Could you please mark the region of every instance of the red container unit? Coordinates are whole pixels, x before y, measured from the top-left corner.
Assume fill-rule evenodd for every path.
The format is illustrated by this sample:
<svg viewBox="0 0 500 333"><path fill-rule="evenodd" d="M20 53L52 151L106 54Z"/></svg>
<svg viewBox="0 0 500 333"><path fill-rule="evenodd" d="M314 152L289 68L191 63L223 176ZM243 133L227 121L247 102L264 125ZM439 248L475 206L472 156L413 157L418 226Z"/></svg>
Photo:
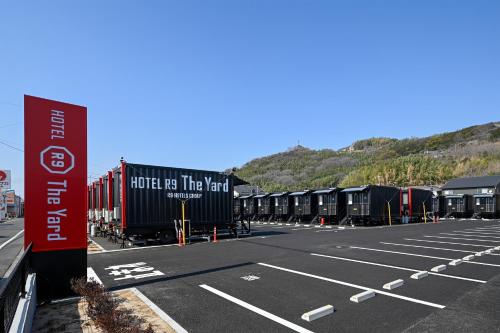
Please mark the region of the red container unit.
<svg viewBox="0 0 500 333"><path fill-rule="evenodd" d="M428 190L421 189L409 187L410 188L400 188L400 215L402 223L418 222L423 221L424 215L428 212L432 211L432 202L433 192Z"/></svg>
<svg viewBox="0 0 500 333"><path fill-rule="evenodd" d="M113 214L113 176L112 171L108 171L102 178L102 215L106 223L108 223L112 221L114 217Z"/></svg>

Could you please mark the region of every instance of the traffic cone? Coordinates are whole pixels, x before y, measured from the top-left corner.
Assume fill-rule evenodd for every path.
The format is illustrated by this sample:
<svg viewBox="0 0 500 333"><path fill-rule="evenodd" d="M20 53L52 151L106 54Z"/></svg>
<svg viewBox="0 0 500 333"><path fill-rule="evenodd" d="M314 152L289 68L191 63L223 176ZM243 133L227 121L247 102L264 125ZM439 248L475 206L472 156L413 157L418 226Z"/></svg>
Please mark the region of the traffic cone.
<svg viewBox="0 0 500 333"><path fill-rule="evenodd" d="M218 242L217 239L217 229L215 225L214 228L213 242L217 243Z"/></svg>
<svg viewBox="0 0 500 333"><path fill-rule="evenodd" d="M180 229L178 232L178 246L183 246L182 241L182 233Z"/></svg>
<svg viewBox="0 0 500 333"><path fill-rule="evenodd" d="M322 217L320 221L321 221L320 224L323 225L324 225L324 218Z"/></svg>

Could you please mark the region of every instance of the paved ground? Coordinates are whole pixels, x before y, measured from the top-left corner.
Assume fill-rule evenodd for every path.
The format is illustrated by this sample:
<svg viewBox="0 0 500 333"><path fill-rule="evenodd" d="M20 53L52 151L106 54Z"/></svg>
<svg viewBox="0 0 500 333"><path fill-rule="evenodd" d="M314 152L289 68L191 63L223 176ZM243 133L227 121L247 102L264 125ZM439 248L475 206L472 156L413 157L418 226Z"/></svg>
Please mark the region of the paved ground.
<svg viewBox="0 0 500 333"><path fill-rule="evenodd" d="M21 219L13 219L6 222L1 222L0 225L0 286L2 278L16 257L19 253L23 246L24 239L22 230L24 229L24 219L20 218Z"/></svg>
<svg viewBox="0 0 500 333"><path fill-rule="evenodd" d="M450 261L500 246L500 221L466 221L454 220L441 223L369 228L348 228L258 224L254 226L257 234L250 238L222 241L216 244L200 243L184 247L169 246L122 250L114 249L103 253L89 255L88 262L106 286L112 289L136 287L186 329L190 332L321 332L344 331L367 332L399 332L407 330L413 332L500 332L500 251L478 256L457 266L449 265ZM311 322L301 319L302 314L329 304L335 306L335 313ZM350 302L350 297L367 290L375 290L376 296L361 303ZM402 278L405 285L393 290L383 289L383 284ZM419 281L409 277L419 271L429 271L429 276ZM431 272L432 267L445 264L446 270L439 273Z"/></svg>

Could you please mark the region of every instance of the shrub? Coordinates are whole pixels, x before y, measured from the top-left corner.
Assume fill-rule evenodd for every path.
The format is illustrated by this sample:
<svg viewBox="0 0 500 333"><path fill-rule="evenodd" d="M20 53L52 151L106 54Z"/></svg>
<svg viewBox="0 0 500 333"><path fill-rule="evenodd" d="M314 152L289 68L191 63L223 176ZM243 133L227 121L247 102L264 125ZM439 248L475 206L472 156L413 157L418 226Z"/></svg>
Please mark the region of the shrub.
<svg viewBox="0 0 500 333"><path fill-rule="evenodd" d="M71 280L71 288L79 295L83 297L86 302L86 311L88 316L95 324L99 328L106 333L154 333L151 324L145 330L143 328L145 321L137 316L133 314L132 310L118 306L123 303L123 299L113 295L100 284L93 280L87 281L84 277Z"/></svg>

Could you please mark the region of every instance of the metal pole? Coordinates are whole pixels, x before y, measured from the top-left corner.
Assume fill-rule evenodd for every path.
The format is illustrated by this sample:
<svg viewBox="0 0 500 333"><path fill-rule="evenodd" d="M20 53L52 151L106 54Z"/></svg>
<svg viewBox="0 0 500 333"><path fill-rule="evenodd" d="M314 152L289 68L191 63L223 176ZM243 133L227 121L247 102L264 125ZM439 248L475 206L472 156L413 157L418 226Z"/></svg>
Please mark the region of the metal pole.
<svg viewBox="0 0 500 333"><path fill-rule="evenodd" d="M185 236L185 202L183 199L182 204L182 226L183 230L182 234L183 238L183 245L187 244L186 243Z"/></svg>
<svg viewBox="0 0 500 333"><path fill-rule="evenodd" d="M424 222L425 224L427 220L426 217L426 213L425 202L421 203L423 204L424 218Z"/></svg>
<svg viewBox="0 0 500 333"><path fill-rule="evenodd" d="M391 212L390 203L388 202L387 201L388 205L388 213L389 221L389 225L392 226L391 216Z"/></svg>

